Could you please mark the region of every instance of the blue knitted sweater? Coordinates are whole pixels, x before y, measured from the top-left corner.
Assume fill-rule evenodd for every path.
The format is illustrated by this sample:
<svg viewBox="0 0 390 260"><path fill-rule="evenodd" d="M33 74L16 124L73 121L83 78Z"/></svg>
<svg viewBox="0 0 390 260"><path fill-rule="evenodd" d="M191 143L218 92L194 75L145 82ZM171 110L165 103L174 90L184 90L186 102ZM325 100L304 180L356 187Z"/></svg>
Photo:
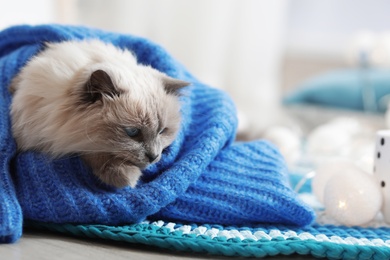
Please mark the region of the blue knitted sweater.
<svg viewBox="0 0 390 260"><path fill-rule="evenodd" d="M311 223L314 217L313 211L297 199L295 194L288 186L286 169L282 158L276 149L266 142L234 143L237 122L234 105L229 97L223 92L203 84L196 79L179 63L172 58L165 50L148 40L128 35L116 34L88 28L55 25L33 26L15 26L0 32L0 77L1 81L0 116L0 242L12 242L21 236L23 219L57 223L88 223L114 225L138 222L147 218L191 222L225 224L252 224L261 222L303 225ZM32 152L17 154L10 126L9 108L12 97L8 91L8 87L11 80L29 59L44 47L43 43L85 38L96 38L130 50L136 55L140 63L147 64L173 77L192 82L181 98L183 119L180 131L176 140L164 153L161 161L146 169L142 179L135 189L128 188L116 189L101 184L79 158L73 157L52 160L43 154Z"/></svg>

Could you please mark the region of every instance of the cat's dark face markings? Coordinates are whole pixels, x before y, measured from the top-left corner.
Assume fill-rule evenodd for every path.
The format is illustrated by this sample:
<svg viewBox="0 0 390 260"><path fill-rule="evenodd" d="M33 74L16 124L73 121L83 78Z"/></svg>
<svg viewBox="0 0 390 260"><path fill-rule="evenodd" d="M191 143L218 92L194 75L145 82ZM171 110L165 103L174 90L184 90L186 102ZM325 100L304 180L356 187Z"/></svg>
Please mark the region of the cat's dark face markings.
<svg viewBox="0 0 390 260"><path fill-rule="evenodd" d="M147 96L138 99L125 91L120 89L113 83L108 74L101 70L91 74L91 79L87 82L85 87L87 91L80 95L82 99L94 105L95 109L100 109L104 120L93 127L94 133L90 131L89 135L97 135L94 139L98 138L102 143L106 152L114 156L125 164L135 165L140 168L145 168L148 164L156 162L160 160L163 149L172 143L179 128L180 122L180 106L177 97L177 91L189 83L168 78L161 80L161 88Z"/></svg>

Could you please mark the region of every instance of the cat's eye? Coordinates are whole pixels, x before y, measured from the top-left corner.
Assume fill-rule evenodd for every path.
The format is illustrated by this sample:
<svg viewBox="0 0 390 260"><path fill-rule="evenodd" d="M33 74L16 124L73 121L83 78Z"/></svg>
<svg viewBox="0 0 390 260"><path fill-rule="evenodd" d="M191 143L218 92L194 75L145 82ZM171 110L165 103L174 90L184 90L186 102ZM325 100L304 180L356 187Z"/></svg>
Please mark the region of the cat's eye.
<svg viewBox="0 0 390 260"><path fill-rule="evenodd" d="M159 133L160 135L164 133L165 131L166 133L167 128L162 128L164 129L161 129Z"/></svg>
<svg viewBox="0 0 390 260"><path fill-rule="evenodd" d="M140 133L140 129L133 127L131 128L125 128L125 130L126 134L130 137L135 137L139 135Z"/></svg>

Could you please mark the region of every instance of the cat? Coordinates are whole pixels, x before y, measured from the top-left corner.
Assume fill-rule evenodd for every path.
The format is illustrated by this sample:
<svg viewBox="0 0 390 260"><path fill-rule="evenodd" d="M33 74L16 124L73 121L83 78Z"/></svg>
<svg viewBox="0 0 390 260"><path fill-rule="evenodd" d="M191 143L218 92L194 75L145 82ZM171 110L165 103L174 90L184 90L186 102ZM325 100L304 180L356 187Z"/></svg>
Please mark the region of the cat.
<svg viewBox="0 0 390 260"><path fill-rule="evenodd" d="M118 189L126 186L135 187L144 169L150 164L159 162L163 150L173 142L180 127L180 90L190 83L172 78L149 66L138 64L136 58L130 51L121 49L98 40L85 40L83 41L68 41L57 43L46 43L45 48L28 62L11 82L10 91L13 95L10 111L13 135L19 151L33 150L45 153L54 158L75 154L79 155L101 181Z"/></svg>

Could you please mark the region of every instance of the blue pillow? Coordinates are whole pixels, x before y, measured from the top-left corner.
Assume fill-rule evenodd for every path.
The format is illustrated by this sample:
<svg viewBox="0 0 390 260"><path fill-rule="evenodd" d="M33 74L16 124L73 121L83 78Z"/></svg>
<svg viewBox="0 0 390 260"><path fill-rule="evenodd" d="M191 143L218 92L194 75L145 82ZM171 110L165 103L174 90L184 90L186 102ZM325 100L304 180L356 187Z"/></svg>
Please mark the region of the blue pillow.
<svg viewBox="0 0 390 260"><path fill-rule="evenodd" d="M298 86L296 90L285 97L284 104L309 104L362 111L383 112L386 110L386 103L384 97L390 93L390 71L386 69L375 69L347 69L334 71L312 78Z"/></svg>

